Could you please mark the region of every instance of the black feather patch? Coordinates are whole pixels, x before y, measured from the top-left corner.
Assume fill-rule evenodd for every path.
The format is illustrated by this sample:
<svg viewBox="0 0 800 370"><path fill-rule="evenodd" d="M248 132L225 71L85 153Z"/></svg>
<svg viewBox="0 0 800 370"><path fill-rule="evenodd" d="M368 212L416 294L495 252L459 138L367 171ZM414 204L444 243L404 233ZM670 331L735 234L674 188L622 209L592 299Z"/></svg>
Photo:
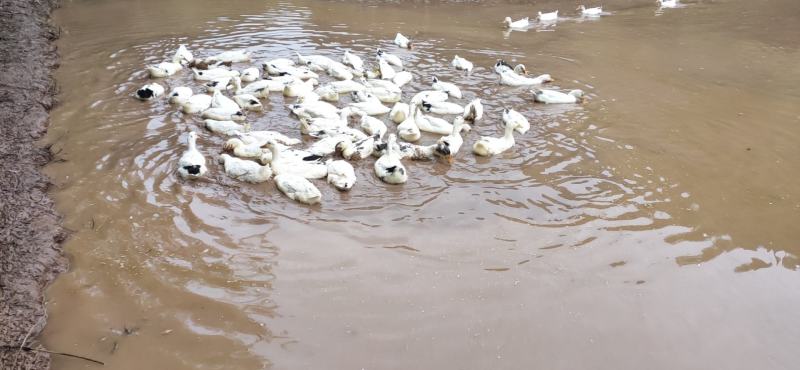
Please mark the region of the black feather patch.
<svg viewBox="0 0 800 370"><path fill-rule="evenodd" d="M387 143L380 143L375 146L375 147L378 151L382 151L386 150L388 146Z"/></svg>
<svg viewBox="0 0 800 370"><path fill-rule="evenodd" d="M257 105L260 103L256 100L250 100L249 104L253 105Z"/></svg>
<svg viewBox="0 0 800 370"><path fill-rule="evenodd" d="M395 170L397 170L397 166L390 166L392 167L387 167L386 169L388 173L394 173ZM402 175L402 172L401 173Z"/></svg>
<svg viewBox="0 0 800 370"><path fill-rule="evenodd" d="M148 99L152 98L154 94L152 90L149 88L145 88L137 90L137 96L141 99Z"/></svg>
<svg viewBox="0 0 800 370"><path fill-rule="evenodd" d="M422 103L423 108L427 111L430 111L432 107L432 104L428 103L424 101Z"/></svg>
<svg viewBox="0 0 800 370"><path fill-rule="evenodd" d="M449 144L445 142L443 145L437 145L435 151L445 156L450 155L451 152L450 151Z"/></svg>
<svg viewBox="0 0 800 370"><path fill-rule="evenodd" d="M183 167L189 174L194 175L198 175L200 172L201 166L199 165L192 165L190 166L185 166Z"/></svg>
<svg viewBox="0 0 800 370"><path fill-rule="evenodd" d="M324 158L323 156L313 154L303 158L302 157L303 161L315 161Z"/></svg>

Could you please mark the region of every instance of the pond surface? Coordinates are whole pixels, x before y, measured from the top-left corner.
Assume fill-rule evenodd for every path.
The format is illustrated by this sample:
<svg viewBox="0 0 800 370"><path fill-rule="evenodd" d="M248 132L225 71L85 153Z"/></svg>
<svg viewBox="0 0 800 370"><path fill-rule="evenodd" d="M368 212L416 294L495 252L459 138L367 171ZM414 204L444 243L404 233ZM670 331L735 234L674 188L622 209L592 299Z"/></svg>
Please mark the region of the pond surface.
<svg viewBox="0 0 800 370"><path fill-rule="evenodd" d="M48 140L62 160L47 168L57 185L54 194L67 227L76 231L66 245L72 267L48 291L49 322L43 340L50 349L98 358L110 369L709 369L790 369L800 360L800 240L800 51L800 2L732 0L692 2L681 8L658 11L654 1L603 1L609 14L596 21L576 18L575 2L410 3L298 1L72 1L65 1L55 19L61 26L60 107L53 112ZM199 57L237 48L252 50L257 60L316 53L339 59L346 48L371 61L376 46L400 55L416 80L403 88L406 101L435 75L459 85L468 99L482 97L486 111L452 165L442 162L405 162L411 177L402 187L385 185L373 175L371 158L355 164L359 181L348 194L317 180L324 202L311 208L289 201L271 184L249 185L229 179L214 161L225 139L202 129L202 119L181 114L164 101L141 103L130 95L148 80L143 65L163 61L183 42ZM532 73L550 73L557 88L586 90L588 102L575 106L534 105L527 89L501 87L490 66L499 58L525 64ZM491 158L476 158L468 149L479 135L499 136L502 107L515 107L533 126L510 151ZM189 131L196 130L210 169L206 180L182 182L173 169ZM297 119L289 117L285 98L275 93L263 101L267 112L247 116L254 129L272 129L300 138ZM504 33L500 20L560 8L561 22L520 32ZM458 73L448 66L455 53L477 65L471 76ZM398 30L418 41L413 51L399 50L390 43ZM81 360L54 358L54 369L92 368ZM167 86L194 84L186 71L164 81Z"/></svg>

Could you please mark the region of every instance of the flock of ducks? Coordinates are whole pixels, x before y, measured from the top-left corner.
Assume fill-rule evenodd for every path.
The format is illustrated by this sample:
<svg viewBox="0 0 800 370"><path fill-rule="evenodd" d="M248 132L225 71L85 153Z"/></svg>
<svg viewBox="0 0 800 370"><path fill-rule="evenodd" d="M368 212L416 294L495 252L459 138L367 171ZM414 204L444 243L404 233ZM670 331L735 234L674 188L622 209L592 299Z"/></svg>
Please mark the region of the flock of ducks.
<svg viewBox="0 0 800 370"><path fill-rule="evenodd" d="M231 68L233 64L251 62L251 53L245 50L228 51L204 58L195 58L185 45L180 45L171 60L145 67L151 78L167 78L187 68L205 91L197 93L189 86L175 86L168 94L161 84L152 82L141 87L133 95L140 100L166 99L185 114L202 116L206 129L228 138L218 159L227 175L239 181L258 183L274 180L278 189L291 199L308 204L320 203L322 195L310 179L324 179L338 190L347 191L355 185L356 177L352 162L375 156L374 172L379 179L389 184L404 184L410 176L402 161L443 159L451 163L464 144L463 134L482 119L484 110L480 98L463 105L448 100L459 100L464 97L458 86L434 76L430 78L430 89L417 92L408 102L403 102L401 87L414 79L401 58L381 49L376 50L374 63L368 63L351 51L345 51L338 61L324 55L302 55L295 52L295 59L281 58L263 61L259 67L249 67L239 70ZM287 107L297 119L300 133L318 139L307 148L297 148L301 140L268 130L251 130L246 113L265 110L261 100L272 93L279 93L296 100ZM551 104L573 104L582 102L583 92L577 89L566 92L540 88L544 84L554 80L549 75L529 76L524 64L513 66L499 59L493 67L501 85L533 87L530 97L535 102ZM502 137L480 137L472 145L473 153L480 156L496 155L512 148L515 143L514 134L526 134L531 125L521 113L505 107L501 115L504 128ZM201 179L208 171L205 158L197 145L197 132L188 133L187 148L178 160L177 171L185 179ZM457 54L451 64L453 68L470 74L475 65ZM401 48L412 49L413 41L398 32L393 43ZM433 144L417 145L423 132L441 135ZM602 8L582 8L581 13L592 16L602 14ZM516 21L506 18L507 27L519 27L528 23L527 19ZM539 21L557 19L557 12L539 14ZM392 131L380 117L387 116L397 126ZM334 105L344 95L351 99L341 108ZM322 73L330 76L330 83L319 84ZM658 0L663 6L675 0Z"/></svg>
<svg viewBox="0 0 800 370"><path fill-rule="evenodd" d="M522 30L526 29L532 25L529 17L525 17L515 21L510 17L506 17L503 22L507 29L512 30ZM580 5L576 10L580 12L580 16L592 18L593 17L598 17L608 14L603 11L601 6L587 8L586 6ZM555 11L543 13L539 10L536 20L542 24L551 24L558 21L559 17L558 12L560 11L556 10ZM680 5L678 0L655 0L661 9L678 8Z"/></svg>

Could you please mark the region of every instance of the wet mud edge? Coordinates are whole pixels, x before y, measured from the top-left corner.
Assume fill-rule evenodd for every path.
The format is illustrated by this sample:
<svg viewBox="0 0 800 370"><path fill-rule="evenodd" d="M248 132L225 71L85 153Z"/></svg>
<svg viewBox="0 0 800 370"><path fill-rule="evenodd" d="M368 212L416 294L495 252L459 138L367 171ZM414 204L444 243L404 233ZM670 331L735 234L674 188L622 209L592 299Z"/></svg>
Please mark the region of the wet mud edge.
<svg viewBox="0 0 800 370"><path fill-rule="evenodd" d="M46 132L49 121L49 111L55 103L57 89L52 72L59 65L55 41L59 35L59 29L52 24L50 14L58 5L58 0L0 0L0 113L0 369L49 369L51 357L46 353L22 349L43 349L37 339L46 322L46 311L44 303L44 290L57 275L66 269L66 259L63 255L61 245L67 235L48 192L51 182L40 170L53 158L50 148L38 142Z"/></svg>

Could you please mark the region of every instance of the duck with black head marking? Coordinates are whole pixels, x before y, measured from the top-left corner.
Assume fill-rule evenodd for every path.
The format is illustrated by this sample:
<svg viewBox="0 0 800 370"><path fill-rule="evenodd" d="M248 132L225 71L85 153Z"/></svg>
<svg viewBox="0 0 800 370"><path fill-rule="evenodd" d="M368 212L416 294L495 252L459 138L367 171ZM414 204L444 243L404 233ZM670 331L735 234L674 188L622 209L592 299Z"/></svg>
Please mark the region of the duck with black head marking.
<svg viewBox="0 0 800 370"><path fill-rule="evenodd" d="M165 91L164 87L157 83L151 83L145 85L136 91L134 95L137 99L142 100L151 100L157 98L163 95Z"/></svg>

